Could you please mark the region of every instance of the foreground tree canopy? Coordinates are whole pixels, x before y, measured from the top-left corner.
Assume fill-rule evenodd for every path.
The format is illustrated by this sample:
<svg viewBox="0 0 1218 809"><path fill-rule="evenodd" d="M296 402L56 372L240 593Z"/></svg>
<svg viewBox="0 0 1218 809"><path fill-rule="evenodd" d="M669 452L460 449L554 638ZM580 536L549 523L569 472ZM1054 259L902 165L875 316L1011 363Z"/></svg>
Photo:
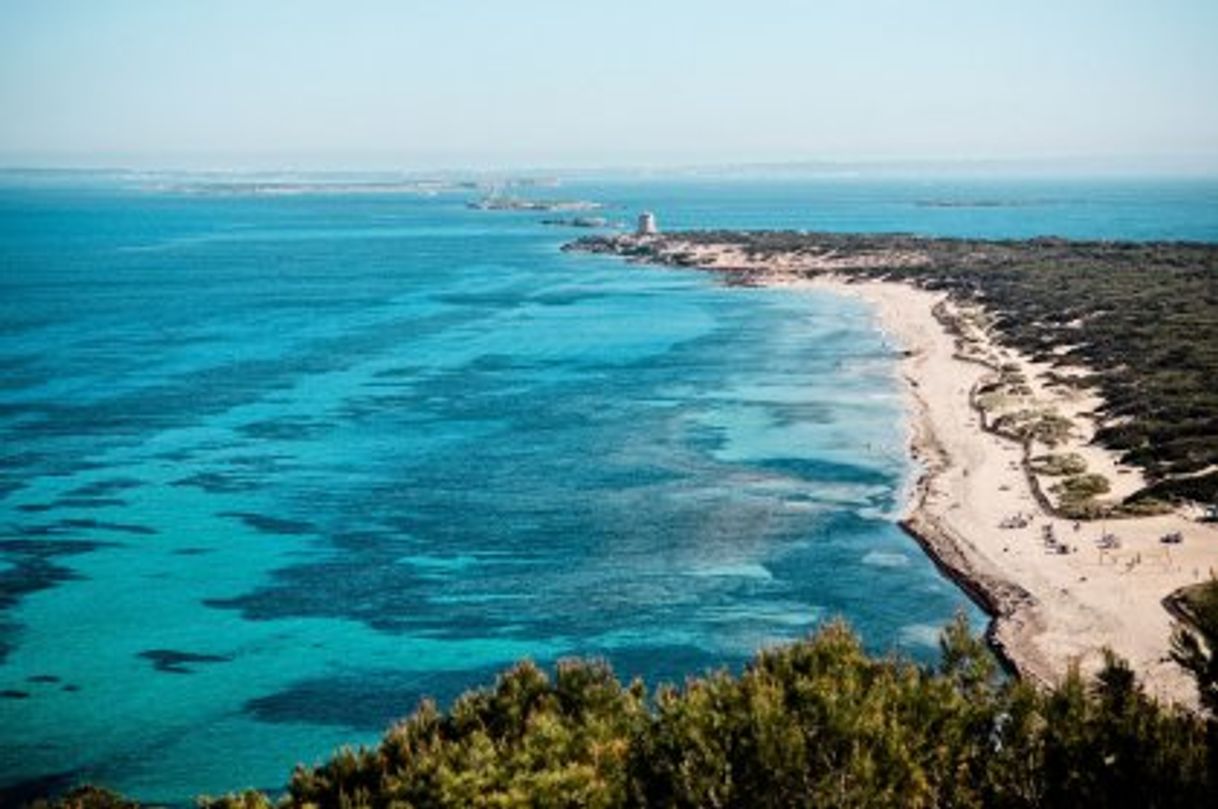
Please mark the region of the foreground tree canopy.
<svg viewBox="0 0 1218 809"><path fill-rule="evenodd" d="M943 632L941 666L929 669L898 658L869 656L847 626L832 623L805 641L761 652L741 675L718 672L649 694L640 682L622 685L604 662L562 661L550 676L526 661L500 675L493 687L466 693L445 713L428 701L389 732L375 749L344 749L323 765L297 768L280 803L293 807L1066 807L1197 807L1218 805L1218 724L1147 699L1128 668L1114 659L1090 686L1076 675L1047 693L998 675L993 658L961 619ZM53 806L102 809L135 805L109 792L88 788L67 795ZM202 802L211 807L263 807L273 805L263 794L248 792Z"/></svg>

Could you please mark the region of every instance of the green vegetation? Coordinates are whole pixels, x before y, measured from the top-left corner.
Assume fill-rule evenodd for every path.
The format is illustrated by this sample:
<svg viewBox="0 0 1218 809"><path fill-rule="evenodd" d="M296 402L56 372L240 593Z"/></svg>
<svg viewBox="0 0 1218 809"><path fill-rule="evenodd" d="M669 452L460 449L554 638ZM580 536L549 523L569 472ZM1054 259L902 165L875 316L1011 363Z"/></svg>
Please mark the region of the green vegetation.
<svg viewBox="0 0 1218 809"><path fill-rule="evenodd" d="M1079 475L1085 472L1087 467L1085 459L1076 453L1068 453L1064 454L1048 454L1035 457L1030 459L1030 465L1033 472L1039 475L1052 476L1060 476Z"/></svg>
<svg viewBox="0 0 1218 809"><path fill-rule="evenodd" d="M1070 420L1052 412L1023 409L1003 414L994 419L992 426L995 431L1018 441L1036 441L1053 448L1068 439L1073 425Z"/></svg>
<svg viewBox="0 0 1218 809"><path fill-rule="evenodd" d="M63 809L138 809L139 805L111 791L91 786L83 786L72 791L59 800L52 803L45 801L38 801L31 805L35 809L41 809L48 806L59 807Z"/></svg>
<svg viewBox="0 0 1218 809"><path fill-rule="evenodd" d="M1127 667L1113 659L1090 687L1075 673L1060 687L1046 692L997 675L993 658L960 618L942 635L942 663L932 670L898 658L869 656L846 626L832 623L808 640L761 652L741 675L717 672L648 694L640 682L622 686L603 662L566 661L551 676L527 662L500 675L494 687L465 694L445 713L429 702L388 732L376 749L344 749L323 765L297 768L281 804L290 807L777 807L1191 807L1213 805L1218 796L1218 730L1193 714L1160 706L1145 696ZM84 809L128 809L120 797L93 790L69 794L50 806ZM260 793L248 792L202 803L211 807L262 809L272 804Z"/></svg>
<svg viewBox="0 0 1218 809"><path fill-rule="evenodd" d="M1173 511L1173 503L1143 494L1136 498L1129 498L1114 509L1114 513L1119 516L1133 517L1150 516L1166 514Z"/></svg>
<svg viewBox="0 0 1218 809"><path fill-rule="evenodd" d="M1050 491L1058 497L1058 509L1063 516L1078 519L1093 519L1111 512L1111 507L1095 500L1110 490L1110 483L1104 476L1093 473L1085 473L1064 478L1050 486Z"/></svg>
<svg viewBox="0 0 1218 809"><path fill-rule="evenodd" d="M1172 654L1174 659L1192 673L1197 681L1202 704L1214 715L1218 715L1218 579L1212 579L1206 583L1187 588L1175 599L1174 608L1192 628L1180 627L1174 634L1172 640Z"/></svg>
<svg viewBox="0 0 1218 809"><path fill-rule="evenodd" d="M1051 487L1051 491L1056 494L1064 501L1076 501L1090 499L1107 493L1110 489L1109 481L1102 475L1094 473L1087 473L1068 477L1056 483Z"/></svg>
<svg viewBox="0 0 1218 809"><path fill-rule="evenodd" d="M1032 392L1027 379L1018 364L1004 364L1000 369L997 384L1005 388L1013 395L1026 396L1031 395Z"/></svg>
<svg viewBox="0 0 1218 809"><path fill-rule="evenodd" d="M762 231L694 231L670 234L648 244L619 243L605 237L580 240L570 247L662 261L665 241L738 245L758 259L781 253L854 255L869 258L874 265L841 270L860 277L904 279L928 288L946 290L959 301L985 305L991 325L1001 340L1036 359L1060 366L1081 365L1092 372L1081 382L1098 388L1106 403L1103 415L1110 425L1100 430L1096 439L1145 471L1150 486L1130 498L1217 503L1218 499L1218 416L1218 246L1195 243L1094 242L1044 238L1021 241L926 238L907 235L864 235Z"/></svg>

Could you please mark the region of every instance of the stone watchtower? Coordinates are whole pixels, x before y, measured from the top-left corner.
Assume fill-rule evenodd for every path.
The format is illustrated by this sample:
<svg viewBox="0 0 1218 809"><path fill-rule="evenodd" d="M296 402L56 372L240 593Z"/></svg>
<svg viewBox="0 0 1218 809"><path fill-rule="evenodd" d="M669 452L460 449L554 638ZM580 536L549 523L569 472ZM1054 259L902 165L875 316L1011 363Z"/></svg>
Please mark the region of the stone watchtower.
<svg viewBox="0 0 1218 809"><path fill-rule="evenodd" d="M637 224L636 235L641 236L647 236L656 235L658 232L655 215L649 211L644 211L638 217Z"/></svg>

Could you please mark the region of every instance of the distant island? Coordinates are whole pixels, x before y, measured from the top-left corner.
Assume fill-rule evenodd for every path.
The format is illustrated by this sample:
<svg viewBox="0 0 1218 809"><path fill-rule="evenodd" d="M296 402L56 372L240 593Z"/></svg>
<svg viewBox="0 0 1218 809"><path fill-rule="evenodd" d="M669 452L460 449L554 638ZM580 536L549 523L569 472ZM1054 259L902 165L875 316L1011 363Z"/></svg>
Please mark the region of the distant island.
<svg viewBox="0 0 1218 809"><path fill-rule="evenodd" d="M601 203L583 200L535 200L509 196L488 196L476 201L468 203L468 207L475 210L492 211L590 211L599 210L604 207Z"/></svg>
<svg viewBox="0 0 1218 809"><path fill-rule="evenodd" d="M184 173L170 172L118 172L118 176L128 176L136 187L148 191L219 196L375 195L404 195L436 196L442 194L478 192L482 197L470 206L481 209L509 209L550 210L549 204L563 206L567 203L532 203L541 207L530 207L525 200L509 195L513 189L558 188L562 183L555 177L503 177L489 179L472 176L461 177L437 176L395 176L372 172L329 173L325 172L275 172L247 175L201 171ZM4 170L0 173L19 176L30 172ZM574 210L584 210L593 203L576 203Z"/></svg>
<svg viewBox="0 0 1218 809"><path fill-rule="evenodd" d="M1191 680L1170 658L1173 617L1167 609L1180 590L1205 581L1218 569L1218 354L1218 246L1194 243L952 239L897 235L730 231L696 231L654 235L587 236L566 246L567 250L618 255L637 262L714 271L730 284L820 289L859 296L876 304L880 324L905 354L902 365L913 421L912 450L924 468L902 522L940 565L994 617L989 636L995 648L1028 680L1059 683L1076 661L1092 672L1102 667L1106 647L1117 651L1160 698L1191 704L1197 699Z"/></svg>
<svg viewBox="0 0 1218 809"><path fill-rule="evenodd" d="M148 186L149 190L202 195L237 196L369 195L412 194L426 196L469 190L479 188L477 183L470 181L426 180L378 181L367 180L347 181L255 180L221 181L200 180L196 181L154 183Z"/></svg>
<svg viewBox="0 0 1218 809"><path fill-rule="evenodd" d="M597 217L578 216L567 218L549 218L540 220L540 224L551 226L595 229L610 227L621 228L625 226L623 222L614 222L605 217Z"/></svg>

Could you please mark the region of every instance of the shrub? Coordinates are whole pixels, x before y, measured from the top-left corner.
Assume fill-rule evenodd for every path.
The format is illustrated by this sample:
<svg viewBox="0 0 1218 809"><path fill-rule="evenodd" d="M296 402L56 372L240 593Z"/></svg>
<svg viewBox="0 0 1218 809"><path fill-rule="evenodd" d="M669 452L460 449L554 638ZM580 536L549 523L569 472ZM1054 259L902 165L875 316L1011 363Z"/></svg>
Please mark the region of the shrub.
<svg viewBox="0 0 1218 809"><path fill-rule="evenodd" d="M1067 454L1048 454L1035 457L1030 460L1032 471L1039 475L1052 476L1070 476L1082 474L1086 471L1087 465L1085 459L1077 453L1069 453Z"/></svg>
<svg viewBox="0 0 1218 809"><path fill-rule="evenodd" d="M1109 492L1110 484L1107 478L1097 473L1087 473L1067 477L1051 486L1050 491L1057 495L1063 503L1082 503Z"/></svg>

